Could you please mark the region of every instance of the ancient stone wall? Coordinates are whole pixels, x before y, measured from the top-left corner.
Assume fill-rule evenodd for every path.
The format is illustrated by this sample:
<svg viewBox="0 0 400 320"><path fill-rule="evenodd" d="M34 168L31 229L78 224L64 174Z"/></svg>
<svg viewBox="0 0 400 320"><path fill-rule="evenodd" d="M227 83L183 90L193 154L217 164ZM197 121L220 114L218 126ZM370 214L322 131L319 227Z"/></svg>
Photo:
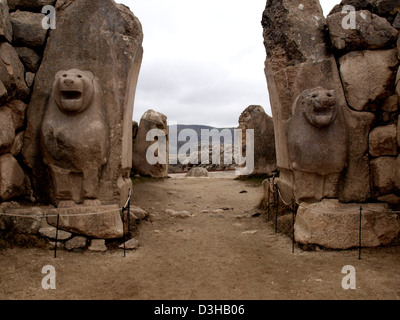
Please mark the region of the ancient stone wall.
<svg viewBox="0 0 400 320"><path fill-rule="evenodd" d="M44 5L55 5L56 0L38 1L27 1L9 0L0 2L0 202L30 195L32 191L28 172L21 153L24 142L24 136L26 128L26 111L31 95L36 74L41 62L47 38L48 30L42 27L42 20L44 16L41 12Z"/></svg>
<svg viewBox="0 0 400 320"><path fill-rule="evenodd" d="M132 120L135 92L143 54L143 34L140 22L127 7L110 0L2 0L0 6L0 230L14 234L38 235L40 229L49 228L54 234L56 224L60 229L71 232L70 236L83 236L89 239L106 239L122 237L123 232L121 208L125 205L132 185L130 174L132 162ZM48 4L53 12L54 26L48 18L51 11L42 10ZM53 221L58 215L61 221Z"/></svg>
<svg viewBox="0 0 400 320"><path fill-rule="evenodd" d="M400 204L399 173L399 78L399 42L400 0L365 0L361 1L345 0L333 9L325 20L318 0L278 0L267 2L262 22L267 56L265 69L271 101L275 129L277 160L280 177L276 181L285 200L295 199L301 206L296 224L296 239L303 243L315 243L334 248L347 248L357 245L352 241L337 242L342 231L343 239L351 239L345 234L356 234L358 215L348 203L355 203L368 207L367 203L380 202L384 204L372 214L377 221L368 220L367 227L375 228L379 224L378 231L371 231L371 239L375 238L375 245L387 244L397 236L400 230L399 218L391 214L387 204ZM345 224L338 223L337 216L339 212L354 222Z"/></svg>

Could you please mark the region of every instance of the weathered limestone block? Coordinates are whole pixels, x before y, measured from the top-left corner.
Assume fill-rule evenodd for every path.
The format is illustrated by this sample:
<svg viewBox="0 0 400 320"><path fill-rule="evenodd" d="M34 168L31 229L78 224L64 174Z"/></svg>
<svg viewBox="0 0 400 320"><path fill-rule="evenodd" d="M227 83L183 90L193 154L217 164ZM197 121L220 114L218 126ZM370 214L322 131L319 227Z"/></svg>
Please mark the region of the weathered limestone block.
<svg viewBox="0 0 400 320"><path fill-rule="evenodd" d="M137 135L133 143L133 159L132 168L133 172L138 173L144 176L149 176L155 178L163 178L168 176L168 165L169 161L168 157L169 141L169 134L167 122L167 117L161 113L149 109L141 118ZM147 141L147 135L152 130L159 130L155 134L157 135L154 141ZM148 157L148 149L156 163L150 163Z"/></svg>
<svg viewBox="0 0 400 320"><path fill-rule="evenodd" d="M264 28L264 43L267 53L269 67L275 71L277 71L289 66L293 66L308 61L314 61L326 58L327 54L327 46L325 42L325 27L326 23L321 6L318 1L310 1L306 2L298 0L278 0L276 1L268 1L262 19L262 24Z"/></svg>
<svg viewBox="0 0 400 320"><path fill-rule="evenodd" d="M23 150L24 161L32 171L32 184L35 197L46 201L53 196L47 191L51 177L41 158L40 147L40 140L42 123L47 107L55 76L60 70L78 69L91 72L96 78L101 87L103 94L103 102L110 131L109 140L109 158L103 169L96 198L105 203L118 203L120 207L125 204L132 183L129 178L132 164L132 120L135 91L143 53L142 45L143 35L141 25L139 21L128 8L111 0L100 0L96 1L84 0L65 0L57 8L57 28L51 31L47 40L45 53L39 70L36 75L32 96L28 108L27 117L28 121ZM78 27L80 32L71 32ZM78 127L86 127L85 123Z"/></svg>
<svg viewBox="0 0 400 320"><path fill-rule="evenodd" d="M88 249L91 251L98 252L104 252L108 250L107 245L106 247L105 240L103 239L95 239L91 240L91 243Z"/></svg>
<svg viewBox="0 0 400 320"><path fill-rule="evenodd" d="M6 41L11 42L12 40L12 27L9 12L9 8L7 2L8 1L0 1L0 38L1 40L5 39Z"/></svg>
<svg viewBox="0 0 400 320"><path fill-rule="evenodd" d="M57 228L53 227L43 227L38 230L38 232L41 236L54 240L57 238L58 241L64 241L70 239L72 236L72 234L68 232L62 230L58 230L57 232Z"/></svg>
<svg viewBox="0 0 400 320"><path fill-rule="evenodd" d="M23 101L19 100L13 100L8 103L7 104L7 108L8 108L12 111L12 115L14 124L15 130L18 130L24 127L25 122L25 118L27 106Z"/></svg>
<svg viewBox="0 0 400 320"><path fill-rule="evenodd" d="M396 48L389 50L382 50L368 51L352 52L344 56L339 59L340 67L340 71L348 103L354 109L358 111L375 111L382 102L392 94L395 84L396 71L399 63Z"/></svg>
<svg viewBox="0 0 400 320"><path fill-rule="evenodd" d="M59 220L59 229L73 233L99 239L107 239L122 238L123 234L123 226L121 217L121 213L117 206L79 206L68 208L54 209L49 211L49 217L47 217L47 222L53 226L57 226L57 215L60 215Z"/></svg>
<svg viewBox="0 0 400 320"><path fill-rule="evenodd" d="M208 177L208 173L207 169L199 167L194 167L196 168L192 168L186 175L187 178L193 178Z"/></svg>
<svg viewBox="0 0 400 320"><path fill-rule="evenodd" d="M15 158L10 154L6 154L0 157L0 200L5 201L9 200L16 197L23 195L25 191L25 176L24 172L20 166Z"/></svg>
<svg viewBox="0 0 400 320"><path fill-rule="evenodd" d="M393 193L394 188L396 184L396 157L381 157L371 160L370 164L371 172L371 182L374 193L378 195L390 194Z"/></svg>
<svg viewBox="0 0 400 320"><path fill-rule="evenodd" d="M15 10L19 9L22 10L26 10L36 12L41 12L42 8L47 5L55 5L56 1L57 0L7 0L10 10Z"/></svg>
<svg viewBox="0 0 400 320"><path fill-rule="evenodd" d="M369 144L369 135L375 122L375 116L373 113L365 112L355 112L346 107L344 115L346 120L348 131L348 154L347 167L340 182L339 193L339 200L344 203L361 202L366 202L371 193L370 182Z"/></svg>
<svg viewBox="0 0 400 320"><path fill-rule="evenodd" d="M390 124L397 124L399 107L399 97L395 94L391 96L390 96L381 107L377 114L379 117L378 119L379 123Z"/></svg>
<svg viewBox="0 0 400 320"><path fill-rule="evenodd" d="M9 153L15 157L17 156L21 153L23 146L24 136L24 132L22 131L17 134L11 147L9 152L11 152Z"/></svg>
<svg viewBox="0 0 400 320"><path fill-rule="evenodd" d="M43 122L41 132L41 146L44 163L48 166L51 173L54 190L54 197L57 204L61 201L73 200L77 203L82 203L87 199L96 199L99 185L99 177L102 173L101 168L107 164L109 155L109 128L106 118L102 95L102 90L91 72L72 69L68 71L61 71L57 73L49 103Z"/></svg>
<svg viewBox="0 0 400 320"><path fill-rule="evenodd" d="M332 90L328 90L318 87L313 89L304 91L296 100L292 118L288 121L287 130L289 157L291 164L291 168L294 172L295 176L295 189L296 199L300 200L313 198L319 200L325 197L337 197L337 186L341 172L345 169L347 162L347 132L342 111L342 106L338 104L336 93ZM319 189L318 195L314 192Z"/></svg>
<svg viewBox="0 0 400 320"><path fill-rule="evenodd" d="M396 16L395 20L393 21L392 26L397 29L400 29L400 14L399 12Z"/></svg>
<svg viewBox="0 0 400 320"><path fill-rule="evenodd" d="M87 240L85 237L77 236L78 237L74 237L66 242L65 245L65 249L69 251L78 250L84 249L87 245Z"/></svg>
<svg viewBox="0 0 400 320"><path fill-rule="evenodd" d="M396 15L398 11L398 7L400 6L400 0L343 0L340 4L335 6L332 10L330 14L341 12L344 6L349 5L354 7L356 11L363 10L368 10L375 14L386 17L392 15Z"/></svg>
<svg viewBox="0 0 400 320"><path fill-rule="evenodd" d="M272 117L266 114L263 108L260 106L251 105L241 115L239 119L239 125L238 129L242 129L242 146L246 146L246 130L254 130L255 145L254 148L254 168L253 175L264 174L272 175L272 172L277 169L276 160L275 137Z"/></svg>
<svg viewBox="0 0 400 320"><path fill-rule="evenodd" d="M19 99L25 99L29 94L29 89L26 85L25 80L25 72L23 64L20 60L18 55L14 48L9 44L9 43L5 42L0 44L0 79L4 85L7 90L9 97Z"/></svg>
<svg viewBox="0 0 400 320"><path fill-rule="evenodd" d="M0 79L0 103L1 105L6 101L8 94L7 90L4 85L2 81Z"/></svg>
<svg viewBox="0 0 400 320"><path fill-rule="evenodd" d="M24 46L32 48L41 48L44 46L46 39L48 30L42 27L42 22L44 15L40 13L36 13L25 11L18 11L10 14L11 18L11 22L13 30L13 44L20 46Z"/></svg>
<svg viewBox="0 0 400 320"><path fill-rule="evenodd" d="M35 74L30 72L27 72L25 76L25 80L28 87L31 88L34 82L35 76Z"/></svg>
<svg viewBox="0 0 400 320"><path fill-rule="evenodd" d="M321 202L313 204L302 202L297 214L295 226L295 238L296 242L304 244L316 244L331 249L348 249L360 246L359 244L360 205L354 204L341 204L336 200L326 199ZM395 214L384 204L363 204L362 227L362 240L361 245L364 247L377 247L383 245L389 245L397 238L400 232L400 218Z"/></svg>
<svg viewBox="0 0 400 320"><path fill-rule="evenodd" d="M41 58L37 53L36 51L30 48L26 47L14 47L25 67L26 71L33 72L31 73L36 73L40 65L41 59Z"/></svg>
<svg viewBox="0 0 400 320"><path fill-rule="evenodd" d="M369 139L369 149L370 155L374 157L387 156L395 156L398 154L397 149L398 149L397 136L397 127L394 125L389 125L391 126L378 127L371 131Z"/></svg>
<svg viewBox="0 0 400 320"><path fill-rule="evenodd" d="M4 216L0 216L0 224L5 230L10 231L14 233L31 234L37 234L41 228L42 222L44 218L44 211L40 208L35 207L31 208L26 208L6 210L5 213L8 215Z"/></svg>
<svg viewBox="0 0 400 320"><path fill-rule="evenodd" d="M356 19L356 28L343 29L343 20L348 13L340 13L332 14L327 17L327 21L330 35L333 46L338 50L342 52L345 52L357 50L376 49L394 46L398 36L398 31L390 25L390 23L384 18L378 16L366 10L357 11L355 15Z"/></svg>
<svg viewBox="0 0 400 320"><path fill-rule="evenodd" d="M123 244L119 246L119 248L127 250L136 250L139 246L139 241L136 239L131 239L129 240Z"/></svg>
<svg viewBox="0 0 400 320"><path fill-rule="evenodd" d="M5 107L0 107L0 154L2 154L7 153L10 149L14 141L15 137L15 127L13 119L13 114L11 110L9 108Z"/></svg>

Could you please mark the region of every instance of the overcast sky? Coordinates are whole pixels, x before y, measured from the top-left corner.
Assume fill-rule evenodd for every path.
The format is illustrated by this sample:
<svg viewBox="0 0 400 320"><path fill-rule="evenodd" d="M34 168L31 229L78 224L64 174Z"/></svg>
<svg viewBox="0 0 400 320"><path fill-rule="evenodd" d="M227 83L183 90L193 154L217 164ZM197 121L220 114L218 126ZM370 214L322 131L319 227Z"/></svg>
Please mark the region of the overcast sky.
<svg viewBox="0 0 400 320"><path fill-rule="evenodd" d="M271 112L266 81L264 73L265 49L263 43L261 20L266 4L265 0L115 0L128 6L142 23L144 34L144 55L136 95L133 119L139 122L142 115L150 108L166 114L169 122L173 121L182 124L200 124L218 127L236 127L241 113L251 104L261 105L270 116ZM322 0L321 4L326 15L339 0Z"/></svg>

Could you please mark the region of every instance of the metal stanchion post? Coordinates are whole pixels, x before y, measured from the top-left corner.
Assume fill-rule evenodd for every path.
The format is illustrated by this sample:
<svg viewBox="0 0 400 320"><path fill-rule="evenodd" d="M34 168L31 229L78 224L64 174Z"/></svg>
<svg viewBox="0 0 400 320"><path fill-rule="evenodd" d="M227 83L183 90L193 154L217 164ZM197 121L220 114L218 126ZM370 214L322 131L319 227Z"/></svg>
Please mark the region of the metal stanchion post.
<svg viewBox="0 0 400 320"><path fill-rule="evenodd" d="M295 217L296 205L295 199L292 199L292 220L293 224L292 225L292 253L296 252L295 251Z"/></svg>
<svg viewBox="0 0 400 320"><path fill-rule="evenodd" d="M275 234L279 233L278 232L278 221L279 205L279 187L277 186L273 189L275 189L276 197L276 207L275 224Z"/></svg>
<svg viewBox="0 0 400 320"><path fill-rule="evenodd" d="M361 260L362 241L362 213L363 209L364 208L360 207L360 214L359 231L359 260Z"/></svg>
<svg viewBox="0 0 400 320"><path fill-rule="evenodd" d="M54 258L58 257L57 256L58 239L59 221L60 215L58 213L57 217L56 232L55 246L54 253Z"/></svg>
<svg viewBox="0 0 400 320"><path fill-rule="evenodd" d="M268 202L267 221L271 220L270 219L270 198L271 188L271 184L269 183L268 188L268 200L267 200ZM269 182L269 179L268 181Z"/></svg>

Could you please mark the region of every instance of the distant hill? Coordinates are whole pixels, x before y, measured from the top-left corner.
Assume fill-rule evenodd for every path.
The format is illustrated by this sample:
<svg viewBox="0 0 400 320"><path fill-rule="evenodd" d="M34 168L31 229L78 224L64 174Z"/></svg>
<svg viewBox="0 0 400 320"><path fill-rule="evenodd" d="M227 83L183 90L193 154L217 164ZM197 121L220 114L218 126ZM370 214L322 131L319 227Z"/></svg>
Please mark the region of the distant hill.
<svg viewBox="0 0 400 320"><path fill-rule="evenodd" d="M179 149L189 141L189 138L187 138L187 141L178 141L177 144L177 148L175 148L175 145L173 141L171 141L171 132L175 129L177 133L177 137L179 137L180 132L186 129L189 129L195 131L197 135L198 139L198 140L196 144L197 147L200 143L202 130L212 130L216 129L220 132L225 129L229 129L231 131L232 137L232 142L233 140L233 133L236 128L217 128L209 126L203 125L175 125L173 126L169 126L170 136L170 151L169 149L170 154L176 154ZM221 141L221 144L223 144L223 141Z"/></svg>

